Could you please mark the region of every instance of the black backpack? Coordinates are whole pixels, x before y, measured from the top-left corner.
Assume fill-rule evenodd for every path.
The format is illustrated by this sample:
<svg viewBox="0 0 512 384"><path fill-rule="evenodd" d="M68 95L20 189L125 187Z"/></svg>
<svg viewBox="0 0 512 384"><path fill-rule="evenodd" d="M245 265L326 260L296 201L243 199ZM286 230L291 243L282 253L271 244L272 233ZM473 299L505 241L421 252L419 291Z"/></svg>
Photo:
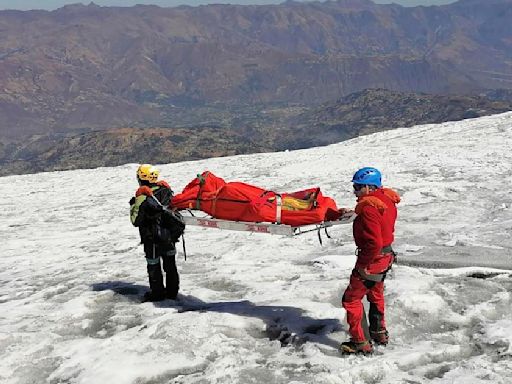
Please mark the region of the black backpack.
<svg viewBox="0 0 512 384"><path fill-rule="evenodd" d="M154 192L159 197L152 196L147 198L148 203L158 214L155 218L153 229L153 238L156 243L165 244L176 243L183 234L186 226L183 217L179 212L170 210L166 206L172 197L172 190L161 188Z"/></svg>
<svg viewBox="0 0 512 384"><path fill-rule="evenodd" d="M164 207L161 214L157 227L160 227L161 234L160 238L170 240L170 242L175 243L179 241L179 239L183 234L186 226L183 217L179 212L170 210Z"/></svg>

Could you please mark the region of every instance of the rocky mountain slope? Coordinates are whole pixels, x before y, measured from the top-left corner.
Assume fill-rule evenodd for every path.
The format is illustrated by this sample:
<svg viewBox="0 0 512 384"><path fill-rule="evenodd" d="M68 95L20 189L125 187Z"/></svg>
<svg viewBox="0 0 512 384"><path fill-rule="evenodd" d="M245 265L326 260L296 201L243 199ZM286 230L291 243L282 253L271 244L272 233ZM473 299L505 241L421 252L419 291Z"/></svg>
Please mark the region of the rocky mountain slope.
<svg viewBox="0 0 512 384"><path fill-rule="evenodd" d="M293 132L278 147L304 148L328 144L375 132L398 127L410 127L414 125L455 121L499 113L512 110L512 101L496 101L487 97L471 96L452 96L396 92L380 89L370 89L349 95L335 102L326 103L317 108L313 108L289 119L288 125Z"/></svg>
<svg viewBox="0 0 512 384"><path fill-rule="evenodd" d="M407 127L419 124L453 121L498 113L512 110L512 102L494 101L481 97L443 96L399 93L380 89L373 89L352 94L339 100L308 109L287 107L255 110L241 114L236 110L233 116L200 110L196 112L211 123L202 126L155 128L127 128L68 135L38 135L14 144L0 145L0 175L38 172L42 171L109 166L138 162L165 163L237 154L312 147L337 142L368 133L399 127Z"/></svg>
<svg viewBox="0 0 512 384"><path fill-rule="evenodd" d="M0 138L4 143L27 135L83 131L121 127L148 127L173 126L176 108L286 103L311 105L333 100L363 89L379 87L400 91L471 94L494 88L512 89L512 0L462 0L446 6L405 8L397 5L377 5L368 0L341 0L322 2L286 2L280 5L252 6L230 5L166 8L139 6L129 8L70 5L54 11L0 11Z"/></svg>

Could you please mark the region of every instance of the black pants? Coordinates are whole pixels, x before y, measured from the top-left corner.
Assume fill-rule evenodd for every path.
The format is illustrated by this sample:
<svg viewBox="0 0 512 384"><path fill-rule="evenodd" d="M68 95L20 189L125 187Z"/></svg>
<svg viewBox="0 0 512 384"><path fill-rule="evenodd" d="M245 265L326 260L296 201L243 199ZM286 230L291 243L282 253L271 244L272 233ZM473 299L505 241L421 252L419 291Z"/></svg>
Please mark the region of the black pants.
<svg viewBox="0 0 512 384"><path fill-rule="evenodd" d="M177 270L175 257L176 253L175 244L162 245L151 243L145 243L144 248L147 264L147 269L150 288L153 293L157 295L164 295L172 299L176 298L176 296L179 290L179 275ZM160 259L162 259L163 269L166 275L165 278L165 287L164 289L162 269Z"/></svg>

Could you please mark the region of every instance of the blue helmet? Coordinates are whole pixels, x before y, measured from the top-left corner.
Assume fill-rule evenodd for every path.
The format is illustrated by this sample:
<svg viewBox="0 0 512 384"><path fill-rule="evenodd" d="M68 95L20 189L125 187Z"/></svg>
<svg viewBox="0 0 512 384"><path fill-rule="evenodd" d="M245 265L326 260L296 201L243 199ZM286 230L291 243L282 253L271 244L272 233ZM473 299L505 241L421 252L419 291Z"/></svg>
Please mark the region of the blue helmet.
<svg viewBox="0 0 512 384"><path fill-rule="evenodd" d="M378 187L378 188L382 187L382 177L380 172L378 169L371 167L365 167L358 170L354 175L351 181L355 184L366 185L372 185Z"/></svg>

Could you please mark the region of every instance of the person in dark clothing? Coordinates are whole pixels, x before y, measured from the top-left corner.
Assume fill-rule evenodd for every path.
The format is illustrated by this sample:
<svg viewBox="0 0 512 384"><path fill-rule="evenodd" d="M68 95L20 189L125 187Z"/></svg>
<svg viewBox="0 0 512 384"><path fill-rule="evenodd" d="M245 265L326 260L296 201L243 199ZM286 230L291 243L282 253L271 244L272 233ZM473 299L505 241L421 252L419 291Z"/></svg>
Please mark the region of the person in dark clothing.
<svg viewBox="0 0 512 384"><path fill-rule="evenodd" d="M137 170L137 180L140 186L130 201L130 217L133 225L138 227L146 258L150 290L143 296L143 302L149 301L153 302L168 299L176 299L179 289L179 276L175 260L176 250L175 243L177 239L172 236L172 232L162 224L162 214L164 207L168 207L173 193L168 183L163 180L158 181L159 173L158 169L149 164L141 164ZM163 268L165 272L165 288L164 285L160 259L162 259Z"/></svg>
<svg viewBox="0 0 512 384"><path fill-rule="evenodd" d="M366 296L370 303L369 316L369 334L373 342L380 345L387 345L389 338L384 313L384 280L395 258L395 254L391 246L394 240L395 223L397 216L396 204L400 203L400 196L390 188L383 188L380 171L371 167L365 167L355 173L352 180L357 202L355 210L357 216L353 223L353 234L355 243L357 247L357 261L350 278L350 282L343 296L342 304L345 309L351 340L341 344L342 353L370 353L374 351L371 341L367 340L361 323L365 314L362 299Z"/></svg>

